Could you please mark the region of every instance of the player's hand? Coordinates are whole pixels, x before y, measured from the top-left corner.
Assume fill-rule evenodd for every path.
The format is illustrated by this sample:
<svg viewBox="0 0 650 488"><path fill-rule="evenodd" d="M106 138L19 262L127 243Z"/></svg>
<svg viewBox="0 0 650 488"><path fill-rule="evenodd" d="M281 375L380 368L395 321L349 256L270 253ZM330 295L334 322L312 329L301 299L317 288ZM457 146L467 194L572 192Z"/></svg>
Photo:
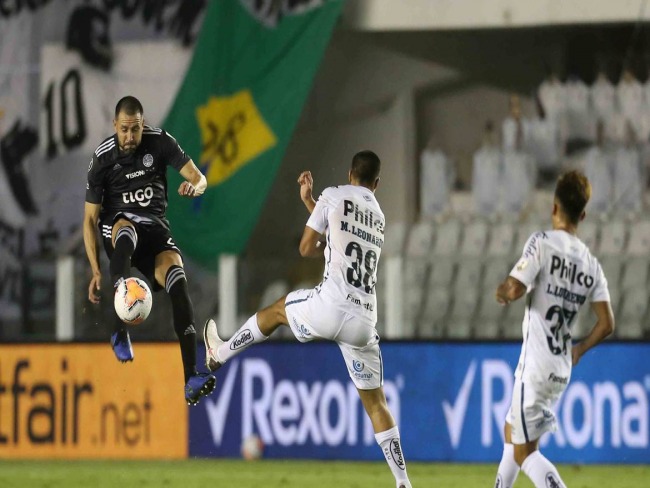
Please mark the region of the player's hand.
<svg viewBox="0 0 650 488"><path fill-rule="evenodd" d="M95 293L95 291L100 291L101 287L101 273L97 273L92 275L93 276L90 282L88 290L88 298L91 303L96 304L100 303L100 296Z"/></svg>
<svg viewBox="0 0 650 488"><path fill-rule="evenodd" d="M178 189L178 193L180 196L184 196L192 198L193 197L199 196L194 185L187 181L183 181L185 182L182 182Z"/></svg>
<svg viewBox="0 0 650 488"><path fill-rule="evenodd" d="M313 184L313 178L310 171L303 171L298 178L298 183L300 186L300 196L303 201L311 201L313 197L312 198Z"/></svg>
<svg viewBox="0 0 650 488"><path fill-rule="evenodd" d="M581 348L577 345L576 345L572 347L572 365L575 366L578 364L582 356L582 353Z"/></svg>

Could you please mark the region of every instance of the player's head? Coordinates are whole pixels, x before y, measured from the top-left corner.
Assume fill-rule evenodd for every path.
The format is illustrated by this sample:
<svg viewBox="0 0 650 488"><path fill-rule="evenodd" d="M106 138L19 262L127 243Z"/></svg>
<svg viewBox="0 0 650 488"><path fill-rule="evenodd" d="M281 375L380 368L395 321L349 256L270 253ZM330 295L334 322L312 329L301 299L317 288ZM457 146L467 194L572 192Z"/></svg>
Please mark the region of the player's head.
<svg viewBox="0 0 650 488"><path fill-rule="evenodd" d="M555 216L561 213L568 222L573 225L577 225L585 216L585 208L591 196L591 187L590 183L585 175L579 171L574 170L562 174L558 179L555 191L555 197L553 215Z"/></svg>
<svg viewBox="0 0 650 488"><path fill-rule="evenodd" d="M356 184L367 187L373 191L376 189L379 183L379 177L381 166L380 158L373 152L369 150L365 150L357 153L353 157L349 173L349 180L352 184Z"/></svg>
<svg viewBox="0 0 650 488"><path fill-rule="evenodd" d="M142 132L144 124L144 117L142 105L138 99L132 96L125 96L116 103L115 111L114 126L117 136L120 152L128 154L134 152L140 143L142 138Z"/></svg>

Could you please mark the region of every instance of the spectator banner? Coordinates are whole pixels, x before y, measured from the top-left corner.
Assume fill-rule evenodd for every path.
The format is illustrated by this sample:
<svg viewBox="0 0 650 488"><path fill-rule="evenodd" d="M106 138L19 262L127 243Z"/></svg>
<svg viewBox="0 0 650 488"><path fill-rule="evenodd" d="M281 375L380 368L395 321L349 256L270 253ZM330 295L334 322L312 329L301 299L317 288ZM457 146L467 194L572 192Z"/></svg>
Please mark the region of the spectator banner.
<svg viewBox="0 0 650 488"><path fill-rule="evenodd" d="M301 2L263 2L229 0L210 3L206 12L202 31L197 41L192 62L163 127L176 137L207 177L208 189L200 199L195 201L180 198L175 192L169 192L170 203L168 213L177 243L185 253L204 265L215 266L219 253L240 253L246 245L283 157L342 5L341 0L309 0ZM182 181L176 172L170 172L170 188L175 188Z"/></svg>
<svg viewBox="0 0 650 488"><path fill-rule="evenodd" d="M187 457L187 407L184 400L182 369L177 344L135 344L135 362L122 364L117 361L108 343L102 344L48 345L0 345L0 458L50 458L69 459L76 458L178 459Z"/></svg>
<svg viewBox="0 0 650 488"><path fill-rule="evenodd" d="M218 389L190 413L190 456L239 457L241 441L253 433L259 435L265 444L265 458L302 458L380 460L382 455L336 345L323 343L304 344L266 344L258 346L235 358L218 371ZM503 423L510 405L513 375L520 349L520 344L387 343L382 345L386 392L389 405L399 424L406 459L425 461L498 462L501 456ZM556 410L560 430L542 437L542 450L554 462L581 463L650 463L649 434L650 344L631 344L605 344L587 354L573 373L573 377Z"/></svg>

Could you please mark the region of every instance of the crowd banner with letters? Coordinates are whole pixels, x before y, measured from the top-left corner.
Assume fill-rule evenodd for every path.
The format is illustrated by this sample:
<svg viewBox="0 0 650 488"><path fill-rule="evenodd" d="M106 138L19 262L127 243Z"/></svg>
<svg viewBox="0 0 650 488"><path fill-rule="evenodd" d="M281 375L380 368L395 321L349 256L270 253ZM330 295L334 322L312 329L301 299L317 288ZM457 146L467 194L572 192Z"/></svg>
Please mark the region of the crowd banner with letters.
<svg viewBox="0 0 650 488"><path fill-rule="evenodd" d="M214 266L220 253L241 253L253 229L282 159L341 9L341 0L315 0L299 2L256 2L239 0L209 3L190 67L163 127L176 137L207 177L208 187L204 195L195 201L188 201L171 192L168 214L176 238L184 253L207 266ZM170 189L182 181L175 172L170 172Z"/></svg>
<svg viewBox="0 0 650 488"><path fill-rule="evenodd" d="M122 364L116 360L110 346L105 344L42 345L0 346L0 459L67 459L90 458L117 459L186 459L188 449L187 406L184 400L182 367L176 343L137 344L135 362Z"/></svg>
<svg viewBox="0 0 650 488"><path fill-rule="evenodd" d="M265 444L264 456L270 458L382 460L382 453L375 441L371 425L361 405L337 346L329 343L291 344L266 343L254 347L229 361L217 372L219 388L190 412L189 456L220 457L239 457L241 442L252 434L258 435ZM510 404L516 366L521 346L513 343L467 344L421 343L382 343L384 366L384 387L389 406L399 426L406 461L489 462L499 463L503 448L503 426ZM559 430L542 436L541 449L548 458L559 463L650 463L649 421L650 417L650 343L606 343L588 352L574 370L555 411ZM354 366L354 374L369 374L361 363ZM557 382L560 378L553 376L547 380Z"/></svg>

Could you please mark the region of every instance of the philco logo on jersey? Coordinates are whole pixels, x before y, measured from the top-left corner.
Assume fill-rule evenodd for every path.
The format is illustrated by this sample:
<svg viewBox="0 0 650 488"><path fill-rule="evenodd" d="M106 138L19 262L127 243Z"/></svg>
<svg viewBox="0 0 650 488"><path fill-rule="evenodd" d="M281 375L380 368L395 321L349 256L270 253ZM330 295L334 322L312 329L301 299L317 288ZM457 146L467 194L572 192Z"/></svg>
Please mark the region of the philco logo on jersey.
<svg viewBox="0 0 650 488"><path fill-rule="evenodd" d="M122 195L123 202L126 204L133 203L138 203L141 207L146 207L150 204L154 194L152 186L147 186L147 187L139 189L133 192L123 192Z"/></svg>
<svg viewBox="0 0 650 488"><path fill-rule="evenodd" d="M139 177L144 175L145 173L145 171L143 170L139 170L134 172L124 175L127 179L131 179Z"/></svg>
<svg viewBox="0 0 650 488"><path fill-rule="evenodd" d="M567 279L572 283L577 283L588 288L592 287L594 283L594 278L590 275L584 273L578 270L578 265L563 258L553 255L551 264L550 275L559 274L560 278Z"/></svg>
<svg viewBox="0 0 650 488"><path fill-rule="evenodd" d="M362 224L371 228L374 228L382 234L384 233L384 223L379 219L375 220L372 210L366 208L362 209L356 204L349 200L344 200L344 216L346 216L353 213L355 222Z"/></svg>

